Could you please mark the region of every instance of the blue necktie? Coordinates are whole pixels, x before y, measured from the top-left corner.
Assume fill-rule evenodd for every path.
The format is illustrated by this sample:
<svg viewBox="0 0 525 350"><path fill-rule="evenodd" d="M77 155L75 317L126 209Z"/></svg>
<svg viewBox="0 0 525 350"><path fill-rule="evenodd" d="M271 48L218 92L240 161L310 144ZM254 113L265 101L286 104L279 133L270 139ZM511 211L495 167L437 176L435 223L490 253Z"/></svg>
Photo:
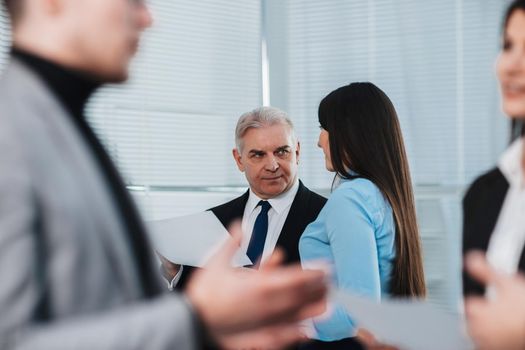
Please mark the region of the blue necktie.
<svg viewBox="0 0 525 350"><path fill-rule="evenodd" d="M268 212L271 207L268 201L261 201L257 204L261 206L261 210L256 219L247 252L247 255L255 266L258 260L262 255L264 247L268 229Z"/></svg>

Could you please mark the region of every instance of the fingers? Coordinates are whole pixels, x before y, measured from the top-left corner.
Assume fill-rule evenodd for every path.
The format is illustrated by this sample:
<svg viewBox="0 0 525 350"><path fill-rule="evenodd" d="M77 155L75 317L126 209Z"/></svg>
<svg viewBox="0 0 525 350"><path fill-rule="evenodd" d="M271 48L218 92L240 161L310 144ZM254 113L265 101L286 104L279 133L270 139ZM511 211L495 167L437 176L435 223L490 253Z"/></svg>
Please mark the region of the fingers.
<svg viewBox="0 0 525 350"><path fill-rule="evenodd" d="M476 319L479 314L483 312L484 309L486 308L487 302L484 297L469 297L465 299L465 312L467 319L471 320Z"/></svg>
<svg viewBox="0 0 525 350"><path fill-rule="evenodd" d="M296 321L300 321L320 315L327 311L327 304L326 300L322 299L320 301L314 302L307 306L305 306L301 309L299 311L296 316L294 320Z"/></svg>
<svg viewBox="0 0 525 350"><path fill-rule="evenodd" d="M242 289L248 297L242 305L238 303L238 307L245 307L250 315L250 321L243 323L240 327L246 330L257 327L294 322L310 317L315 316L323 312L325 308L325 298L327 289L322 271L304 271L297 265L293 267L279 268L272 271L258 271L252 274L244 274Z"/></svg>
<svg viewBox="0 0 525 350"><path fill-rule="evenodd" d="M207 264L207 267L215 268L220 267L218 268L230 267L231 261L235 253L239 248L242 237L242 232L240 222L236 221L229 227L229 231L231 236L223 245L218 252L214 255L212 257Z"/></svg>
<svg viewBox="0 0 525 350"><path fill-rule="evenodd" d="M270 270L274 269L282 264L284 260L285 255L284 251L280 248L276 248L273 253L267 261L263 264L261 264L261 266L259 270L263 271L266 270Z"/></svg>
<svg viewBox="0 0 525 350"><path fill-rule="evenodd" d="M280 349L306 339L296 324L279 324L271 326L265 327L254 331L250 331L239 334L226 336L219 340L223 348L228 349Z"/></svg>
<svg viewBox="0 0 525 350"><path fill-rule="evenodd" d="M325 309L325 298L327 290L323 271L303 270L296 266L294 267L282 268L265 277L266 283L263 288L262 295L265 301L265 311L269 316L271 322L295 321L321 314Z"/></svg>
<svg viewBox="0 0 525 350"><path fill-rule="evenodd" d="M478 251L468 252L465 258L465 268L468 273L476 280L484 285L497 284L499 279L497 273L491 268L486 259L483 253Z"/></svg>
<svg viewBox="0 0 525 350"><path fill-rule="evenodd" d="M485 337L487 320L486 314L487 306L487 302L484 298L480 297L470 297L465 300L465 314L467 321L467 329L468 333L477 345L479 349L479 345L483 343L482 339Z"/></svg>
<svg viewBox="0 0 525 350"><path fill-rule="evenodd" d="M241 223L238 219L229 226L229 230L228 231L237 247L240 245L242 237L242 232Z"/></svg>
<svg viewBox="0 0 525 350"><path fill-rule="evenodd" d="M373 334L368 331L368 330L361 328L359 328L357 332L356 336L360 342L368 348L379 345Z"/></svg>
<svg viewBox="0 0 525 350"><path fill-rule="evenodd" d="M380 342L376 339L372 333L365 329L361 328L359 328L357 333L356 336L357 337L359 342L367 348L365 349L372 350L400 350L395 347L391 345L384 344Z"/></svg>

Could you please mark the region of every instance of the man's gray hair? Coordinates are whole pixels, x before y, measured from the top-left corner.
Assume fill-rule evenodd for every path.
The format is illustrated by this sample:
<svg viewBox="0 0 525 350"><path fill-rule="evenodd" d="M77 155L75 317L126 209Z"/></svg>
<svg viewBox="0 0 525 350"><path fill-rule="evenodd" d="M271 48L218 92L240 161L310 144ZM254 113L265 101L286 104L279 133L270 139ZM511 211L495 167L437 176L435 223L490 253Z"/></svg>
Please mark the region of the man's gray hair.
<svg viewBox="0 0 525 350"><path fill-rule="evenodd" d="M294 145L297 141L293 124L287 113L277 108L271 107L260 107L248 112L242 114L238 120L235 132L235 143L238 150L241 151L243 146L243 137L249 129L266 127L278 124L283 124L289 127Z"/></svg>

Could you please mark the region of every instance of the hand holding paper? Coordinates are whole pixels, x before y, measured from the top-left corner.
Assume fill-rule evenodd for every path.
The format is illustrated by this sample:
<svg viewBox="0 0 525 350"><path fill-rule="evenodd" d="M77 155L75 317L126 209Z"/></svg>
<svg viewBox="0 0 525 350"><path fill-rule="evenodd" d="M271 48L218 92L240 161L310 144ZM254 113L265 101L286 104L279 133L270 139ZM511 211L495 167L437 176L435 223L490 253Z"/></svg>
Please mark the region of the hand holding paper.
<svg viewBox="0 0 525 350"><path fill-rule="evenodd" d="M319 314L324 309L326 289L324 273L318 271L304 271L298 264L282 267L283 255L277 252L260 270L243 271L231 268L230 263L233 254L238 248L241 236L239 224L231 229L232 235L203 269L199 269L192 277L186 290L186 294L203 322L207 325L210 333L223 348L239 349L250 348L281 348L303 338L296 321Z"/></svg>

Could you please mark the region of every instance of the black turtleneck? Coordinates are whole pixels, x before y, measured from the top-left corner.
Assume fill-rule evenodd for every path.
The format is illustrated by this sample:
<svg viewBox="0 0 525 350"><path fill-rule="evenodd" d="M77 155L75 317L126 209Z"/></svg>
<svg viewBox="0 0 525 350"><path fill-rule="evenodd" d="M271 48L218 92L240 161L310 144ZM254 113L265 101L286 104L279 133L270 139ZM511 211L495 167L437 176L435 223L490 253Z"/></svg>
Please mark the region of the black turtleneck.
<svg viewBox="0 0 525 350"><path fill-rule="evenodd" d="M76 118L84 119L84 108L87 101L91 95L101 84L91 79L85 74L65 68L54 63L17 48L12 48L12 56L22 61L27 65L41 77L66 109Z"/></svg>
<svg viewBox="0 0 525 350"><path fill-rule="evenodd" d="M139 273L145 296L151 297L160 293L160 288L153 275L155 270L152 265L151 251L146 236L145 229L132 200L117 170L106 151L87 122L84 116L84 107L89 97L101 84L83 73L69 69L20 49L12 48L12 56L25 64L38 74L56 96L60 102L69 112L74 123L97 160L101 171L112 194L117 208L122 217L133 254L135 258L136 268Z"/></svg>

